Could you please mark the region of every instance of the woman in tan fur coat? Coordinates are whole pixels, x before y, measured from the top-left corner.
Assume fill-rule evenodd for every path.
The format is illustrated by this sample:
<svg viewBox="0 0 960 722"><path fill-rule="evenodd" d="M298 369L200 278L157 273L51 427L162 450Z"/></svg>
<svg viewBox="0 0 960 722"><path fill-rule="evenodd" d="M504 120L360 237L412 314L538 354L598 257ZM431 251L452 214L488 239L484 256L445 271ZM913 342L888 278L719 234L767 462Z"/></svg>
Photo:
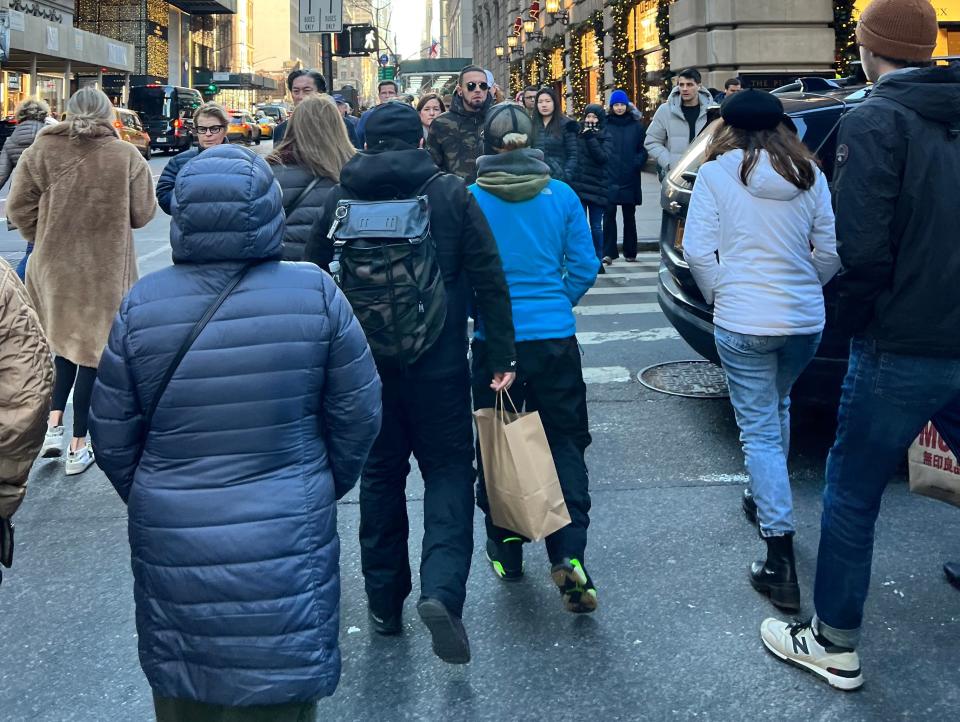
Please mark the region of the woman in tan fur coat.
<svg viewBox="0 0 960 722"><path fill-rule="evenodd" d="M41 452L45 456L61 456L63 449L63 414L71 388L74 395L74 427L66 464L66 475L83 473L93 462L93 452L86 440L89 402L99 360L122 298L138 278L132 229L144 226L153 217L156 205L150 168L133 145L121 141L113 127L114 111L108 97L96 88L83 88L68 100L66 120L41 132L34 144L22 155L7 203L7 216L34 247L27 272L27 288L55 356L56 378L47 435Z"/></svg>

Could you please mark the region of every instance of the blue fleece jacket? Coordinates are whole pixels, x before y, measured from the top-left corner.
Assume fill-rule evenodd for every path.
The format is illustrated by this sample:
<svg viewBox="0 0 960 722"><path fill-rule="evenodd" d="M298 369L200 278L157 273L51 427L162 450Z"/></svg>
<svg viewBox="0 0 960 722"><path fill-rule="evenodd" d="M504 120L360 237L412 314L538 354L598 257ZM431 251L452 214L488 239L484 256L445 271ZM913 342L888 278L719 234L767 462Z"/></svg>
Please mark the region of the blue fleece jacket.
<svg viewBox="0 0 960 722"><path fill-rule="evenodd" d="M531 199L517 202L507 201L474 184L469 187L489 223L498 246L509 287L517 342L571 337L577 332L573 309L594 283L599 266L583 207L574 191L565 182L550 180L547 186ZM482 318L475 337L483 339Z"/></svg>

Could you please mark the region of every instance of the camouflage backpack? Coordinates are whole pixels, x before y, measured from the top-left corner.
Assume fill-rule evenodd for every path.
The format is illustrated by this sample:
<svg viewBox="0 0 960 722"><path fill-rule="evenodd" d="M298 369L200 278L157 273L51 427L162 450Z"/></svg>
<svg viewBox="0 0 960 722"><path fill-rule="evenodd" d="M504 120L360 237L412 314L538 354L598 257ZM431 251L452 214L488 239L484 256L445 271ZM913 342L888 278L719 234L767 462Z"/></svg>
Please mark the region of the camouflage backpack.
<svg viewBox="0 0 960 722"><path fill-rule="evenodd" d="M328 238L333 239L334 255L330 267L331 274L349 301L365 333L372 352L379 365L404 366L414 363L435 343L443 328L447 309L445 290L434 241L431 235L428 199L423 193L431 182L442 174L437 172L420 187L413 198L381 201L339 200Z"/></svg>

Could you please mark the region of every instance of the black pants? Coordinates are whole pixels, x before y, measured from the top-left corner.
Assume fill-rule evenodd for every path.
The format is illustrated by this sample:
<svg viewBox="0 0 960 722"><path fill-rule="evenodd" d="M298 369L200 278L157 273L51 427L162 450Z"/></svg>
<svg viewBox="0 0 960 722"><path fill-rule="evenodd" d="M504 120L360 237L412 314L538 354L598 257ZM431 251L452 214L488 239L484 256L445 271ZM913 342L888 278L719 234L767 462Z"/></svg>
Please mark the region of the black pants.
<svg viewBox="0 0 960 722"><path fill-rule="evenodd" d="M604 241L604 248L603 255L615 259L619 257L617 241L617 230L616 217L618 208L622 209L624 230L623 243L623 254L625 258L634 259L637 254L637 232L635 212L637 206L633 204L608 205L605 210L603 219Z"/></svg>
<svg viewBox="0 0 960 722"><path fill-rule="evenodd" d="M412 589L408 550L408 521L405 489L411 451L417 460L424 482L424 528L420 572L422 596L439 599L452 613L461 616L473 548L473 484L475 477L469 376L466 368L456 377L420 381L402 375L381 372L383 414L381 430L370 454L361 479L360 496L361 521L360 528L361 559L367 595L372 610L379 616L396 614Z"/></svg>
<svg viewBox="0 0 960 722"><path fill-rule="evenodd" d="M52 410L61 412L65 410L71 388L74 394L73 403L73 436L77 438L86 437L88 430L88 417L93 386L96 379L97 369L89 367L79 366L62 357L56 356L55 361L55 380L52 404Z"/></svg>
<svg viewBox="0 0 960 722"><path fill-rule="evenodd" d="M154 693L154 705L157 722L315 722L317 718L317 702L293 703L247 707L233 707L197 702L190 700L160 697Z"/></svg>
<svg viewBox="0 0 960 722"><path fill-rule="evenodd" d="M554 564L565 558L584 560L591 503L584 453L591 440L588 428L586 389L583 379L579 348L575 337L560 339L520 342L516 344L518 377L508 393L518 410L539 411L550 447L565 500L571 519L571 524L548 536L545 541L549 559ZM495 407L496 395L488 386L492 373L486 363L486 351L484 342L475 341L473 345L473 396L475 409ZM481 461L478 465L477 504L484 513L488 537L496 540L519 535L511 531L496 527L491 521ZM476 453L480 461L479 445Z"/></svg>

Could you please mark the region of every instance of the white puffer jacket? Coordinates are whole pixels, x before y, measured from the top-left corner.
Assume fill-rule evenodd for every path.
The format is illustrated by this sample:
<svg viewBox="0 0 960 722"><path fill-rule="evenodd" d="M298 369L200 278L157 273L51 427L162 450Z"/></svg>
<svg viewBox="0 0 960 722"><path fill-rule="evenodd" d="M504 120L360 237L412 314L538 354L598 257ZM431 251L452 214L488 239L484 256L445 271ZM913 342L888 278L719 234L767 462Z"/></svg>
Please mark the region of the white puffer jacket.
<svg viewBox="0 0 960 722"><path fill-rule="evenodd" d="M822 288L841 268L836 249L835 222L827 180L818 168L815 186L803 192L776 172L764 151L745 186L739 176L744 152L737 149L701 166L687 215L683 254L706 301L715 304L714 323L727 330L743 334L776 336L820 333L826 321Z"/></svg>

